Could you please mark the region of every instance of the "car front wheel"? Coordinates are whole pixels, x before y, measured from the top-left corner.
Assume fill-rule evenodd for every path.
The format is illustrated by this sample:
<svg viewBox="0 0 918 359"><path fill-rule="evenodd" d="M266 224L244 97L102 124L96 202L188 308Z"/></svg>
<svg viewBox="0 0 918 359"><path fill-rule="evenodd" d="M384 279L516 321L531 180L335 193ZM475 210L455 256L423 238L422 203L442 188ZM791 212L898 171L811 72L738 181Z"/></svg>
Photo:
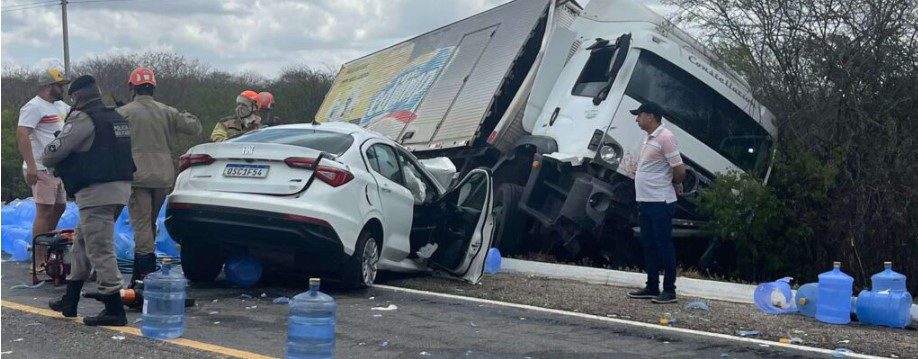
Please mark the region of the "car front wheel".
<svg viewBox="0 0 918 359"><path fill-rule="evenodd" d="M342 280L345 286L352 289L366 288L373 284L377 274L378 269L379 253L380 252L378 242L370 231L365 230L359 235L354 254L346 262L342 272Z"/></svg>

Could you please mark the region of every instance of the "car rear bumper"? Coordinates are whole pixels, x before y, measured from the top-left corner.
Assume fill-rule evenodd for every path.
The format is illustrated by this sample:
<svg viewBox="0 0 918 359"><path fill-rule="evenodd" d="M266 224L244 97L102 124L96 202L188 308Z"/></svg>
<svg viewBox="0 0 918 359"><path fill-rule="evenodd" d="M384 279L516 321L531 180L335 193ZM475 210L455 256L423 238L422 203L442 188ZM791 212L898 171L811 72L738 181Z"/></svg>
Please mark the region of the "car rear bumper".
<svg viewBox="0 0 918 359"><path fill-rule="evenodd" d="M167 206L165 225L170 234L179 244L206 246L212 247L216 250L225 250L229 247L239 247L253 249L268 249L292 253L309 259L311 267L330 269L336 268L348 258L338 234L328 222L316 218L243 208L175 202L170 202Z"/></svg>

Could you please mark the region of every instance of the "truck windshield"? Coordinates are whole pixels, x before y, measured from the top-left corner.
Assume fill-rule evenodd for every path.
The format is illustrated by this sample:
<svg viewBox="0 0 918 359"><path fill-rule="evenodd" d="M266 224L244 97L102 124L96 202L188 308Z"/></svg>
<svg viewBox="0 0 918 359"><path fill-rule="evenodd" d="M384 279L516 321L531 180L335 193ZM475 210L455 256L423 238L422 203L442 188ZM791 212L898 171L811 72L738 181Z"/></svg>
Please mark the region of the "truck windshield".
<svg viewBox="0 0 918 359"><path fill-rule="evenodd" d="M708 86L690 74L662 58L648 51L642 51L625 94L641 102L651 101L656 103L662 107L666 119L719 153L738 167L761 178L765 173L772 143L772 139L765 129L738 107Z"/></svg>

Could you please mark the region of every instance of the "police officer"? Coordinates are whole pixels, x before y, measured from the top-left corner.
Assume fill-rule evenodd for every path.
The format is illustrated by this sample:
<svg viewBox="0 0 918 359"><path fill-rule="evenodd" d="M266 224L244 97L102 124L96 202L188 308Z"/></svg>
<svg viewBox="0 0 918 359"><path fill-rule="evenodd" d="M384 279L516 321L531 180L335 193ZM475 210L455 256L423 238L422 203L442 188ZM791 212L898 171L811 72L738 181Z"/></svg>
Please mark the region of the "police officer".
<svg viewBox="0 0 918 359"><path fill-rule="evenodd" d="M80 292L85 281L89 278L91 270L95 270L100 300L105 304L105 308L98 316L84 317L84 324L91 326L125 326L127 321L120 297L122 278L117 266L114 250L114 224L115 220L129 200L135 168L131 152L130 124L112 108L107 107L102 103L99 90L93 77L85 74L71 83L68 93L75 103L58 137L44 148L43 165L53 167L64 183L66 191L75 195L80 217L78 228L71 250L71 272L68 277L67 289L62 299L49 302L50 307L68 317L76 316Z"/></svg>
<svg viewBox="0 0 918 359"><path fill-rule="evenodd" d="M153 96L157 83L154 70L138 67L130 74L128 83L134 95L133 101L117 109L118 113L130 123L133 159L137 169L134 175L131 195L128 207L135 238L133 270L131 285L155 270L155 220L176 177L171 150L174 146L174 137L179 133L198 135L203 129L196 117L154 100Z"/></svg>
<svg viewBox="0 0 918 359"><path fill-rule="evenodd" d="M246 90L239 94L236 99L236 104L235 115L226 117L220 120L216 125L211 135L212 142L220 142L246 133L261 127L261 118L256 112L260 98L259 94L250 90Z"/></svg>

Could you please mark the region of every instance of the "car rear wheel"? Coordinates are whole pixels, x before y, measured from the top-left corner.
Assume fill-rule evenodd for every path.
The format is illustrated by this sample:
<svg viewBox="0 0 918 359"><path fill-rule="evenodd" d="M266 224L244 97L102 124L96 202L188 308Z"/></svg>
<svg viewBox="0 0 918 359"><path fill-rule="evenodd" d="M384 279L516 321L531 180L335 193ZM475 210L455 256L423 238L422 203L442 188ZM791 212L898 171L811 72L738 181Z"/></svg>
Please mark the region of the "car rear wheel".
<svg viewBox="0 0 918 359"><path fill-rule="evenodd" d="M209 248L204 246L181 245L181 263L184 274L186 278L193 282L213 282L223 268L224 258L217 252L215 248Z"/></svg>
<svg viewBox="0 0 918 359"><path fill-rule="evenodd" d="M364 230L358 238L357 244L354 254L345 264L342 273L342 280L345 286L352 289L366 288L373 284L377 274L380 249L377 240L370 231Z"/></svg>

